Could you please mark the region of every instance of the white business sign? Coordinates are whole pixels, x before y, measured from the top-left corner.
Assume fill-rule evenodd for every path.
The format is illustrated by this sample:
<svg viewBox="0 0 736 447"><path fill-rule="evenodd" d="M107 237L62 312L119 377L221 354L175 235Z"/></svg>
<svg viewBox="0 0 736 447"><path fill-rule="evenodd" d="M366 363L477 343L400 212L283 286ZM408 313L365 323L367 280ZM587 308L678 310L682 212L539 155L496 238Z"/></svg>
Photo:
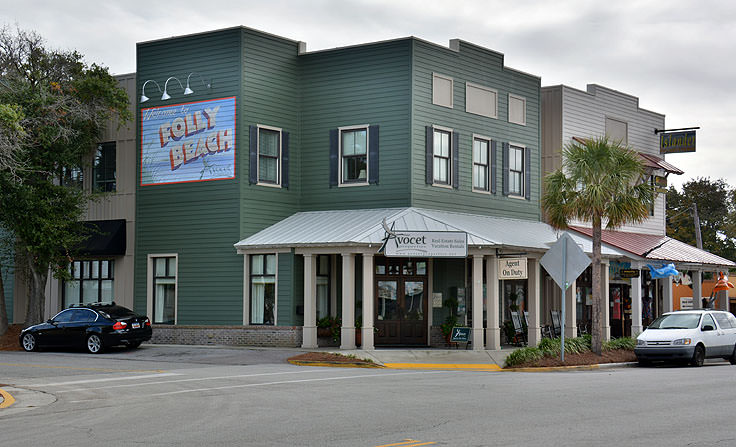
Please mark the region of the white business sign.
<svg viewBox="0 0 736 447"><path fill-rule="evenodd" d="M498 260L498 275L500 280L527 279L527 258L503 258Z"/></svg>
<svg viewBox="0 0 736 447"><path fill-rule="evenodd" d="M384 246L384 254L388 257L467 257L467 233L463 232L435 232L403 231L393 231L386 235L387 239Z"/></svg>
<svg viewBox="0 0 736 447"><path fill-rule="evenodd" d="M694 308L693 303L693 298L691 297L680 297L680 309L683 310L687 310L692 309Z"/></svg>

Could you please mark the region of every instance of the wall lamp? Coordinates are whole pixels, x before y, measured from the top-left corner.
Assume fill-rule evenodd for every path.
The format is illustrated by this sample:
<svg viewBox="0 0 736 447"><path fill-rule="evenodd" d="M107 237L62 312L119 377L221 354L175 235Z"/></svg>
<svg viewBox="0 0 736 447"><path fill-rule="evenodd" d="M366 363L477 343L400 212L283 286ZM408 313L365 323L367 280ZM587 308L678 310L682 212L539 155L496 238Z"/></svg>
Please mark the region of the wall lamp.
<svg viewBox="0 0 736 447"><path fill-rule="evenodd" d="M181 82L176 77L172 76L166 80L165 85L161 99L163 101L167 100L171 98L169 94L167 92L167 86L169 81L173 79L174 79L179 83L181 88L184 89L184 88Z"/></svg>
<svg viewBox="0 0 736 447"><path fill-rule="evenodd" d="M211 88L211 84L209 82L205 84L205 82L201 75L197 73L193 72L189 74L187 78L186 87L183 94L188 95L194 93L194 92L190 87L190 78L194 75L196 74L200 79L203 85L207 88Z"/></svg>
<svg viewBox="0 0 736 447"><path fill-rule="evenodd" d="M140 103L143 103L151 99L145 95L145 86L150 82L154 83L162 94L161 99L164 102L172 97L168 94L168 85L169 81L174 80L178 83L183 90L184 95L189 95L195 93L190 86L190 82L193 75L198 76L204 87L210 89L211 85L210 81L205 82L205 80L199 73L193 72L188 75L186 82L186 87L184 87L179 79L174 76L169 77L164 84L164 89L162 90L159 84L154 80L149 79L144 82L140 99Z"/></svg>
<svg viewBox="0 0 736 447"><path fill-rule="evenodd" d="M147 83L152 82L158 87L159 91L161 91L161 89L159 85L156 81L152 80L148 80L144 82L142 89L141 97L140 99L140 103L143 103L149 100L149 99L150 98L145 95L145 87Z"/></svg>

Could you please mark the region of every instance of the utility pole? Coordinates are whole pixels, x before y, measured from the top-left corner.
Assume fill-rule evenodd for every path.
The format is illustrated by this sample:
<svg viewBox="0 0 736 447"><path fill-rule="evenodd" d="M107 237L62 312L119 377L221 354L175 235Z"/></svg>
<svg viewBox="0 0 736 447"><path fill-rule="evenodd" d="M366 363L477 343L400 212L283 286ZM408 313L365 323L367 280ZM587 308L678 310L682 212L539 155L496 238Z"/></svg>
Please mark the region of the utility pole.
<svg viewBox="0 0 736 447"><path fill-rule="evenodd" d="M702 250L702 240L700 224L697 207L697 203L693 203L692 207L693 209L693 213L695 229L696 244L697 248Z"/></svg>

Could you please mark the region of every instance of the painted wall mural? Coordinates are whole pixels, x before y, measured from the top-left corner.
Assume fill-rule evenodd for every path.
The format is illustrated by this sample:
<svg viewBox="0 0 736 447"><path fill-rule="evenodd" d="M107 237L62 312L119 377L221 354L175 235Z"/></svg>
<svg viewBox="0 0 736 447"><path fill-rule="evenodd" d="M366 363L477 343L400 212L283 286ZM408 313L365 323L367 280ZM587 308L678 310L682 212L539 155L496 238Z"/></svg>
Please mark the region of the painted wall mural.
<svg viewBox="0 0 736 447"><path fill-rule="evenodd" d="M217 99L141 109L141 186L150 185L230 179L235 178L236 128L236 119L235 96Z"/></svg>

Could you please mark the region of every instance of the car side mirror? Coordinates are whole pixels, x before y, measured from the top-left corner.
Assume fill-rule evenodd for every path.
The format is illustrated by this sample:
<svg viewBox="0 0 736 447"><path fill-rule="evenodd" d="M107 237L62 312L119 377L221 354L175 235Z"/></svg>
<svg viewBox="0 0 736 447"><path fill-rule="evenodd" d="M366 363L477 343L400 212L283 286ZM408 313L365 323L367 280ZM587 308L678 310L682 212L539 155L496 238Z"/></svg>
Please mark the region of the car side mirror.
<svg viewBox="0 0 736 447"><path fill-rule="evenodd" d="M702 331L712 331L716 329L711 325L705 325L702 327Z"/></svg>

